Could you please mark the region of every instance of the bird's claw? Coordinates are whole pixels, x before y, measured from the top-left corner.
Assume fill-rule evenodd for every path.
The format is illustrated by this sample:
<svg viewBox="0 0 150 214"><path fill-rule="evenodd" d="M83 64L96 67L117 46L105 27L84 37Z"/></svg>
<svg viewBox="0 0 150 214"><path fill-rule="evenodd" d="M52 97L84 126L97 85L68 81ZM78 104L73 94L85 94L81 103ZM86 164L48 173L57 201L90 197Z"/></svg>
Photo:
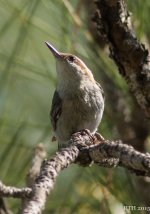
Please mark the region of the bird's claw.
<svg viewBox="0 0 150 214"><path fill-rule="evenodd" d="M95 135L95 140L98 141L99 144L100 142L106 140L104 138L100 133L96 132Z"/></svg>

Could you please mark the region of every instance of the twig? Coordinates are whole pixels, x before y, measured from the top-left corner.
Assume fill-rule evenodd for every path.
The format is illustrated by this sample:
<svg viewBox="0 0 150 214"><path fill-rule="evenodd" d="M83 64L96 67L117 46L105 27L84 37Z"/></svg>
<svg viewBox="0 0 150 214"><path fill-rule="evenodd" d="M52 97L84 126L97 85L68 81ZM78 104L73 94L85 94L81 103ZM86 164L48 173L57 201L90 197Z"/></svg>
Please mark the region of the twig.
<svg viewBox="0 0 150 214"><path fill-rule="evenodd" d="M8 186L4 185L0 180L0 196L4 197L8 197L21 198L25 198L30 196L32 192L32 189L30 188L18 188L10 186Z"/></svg>

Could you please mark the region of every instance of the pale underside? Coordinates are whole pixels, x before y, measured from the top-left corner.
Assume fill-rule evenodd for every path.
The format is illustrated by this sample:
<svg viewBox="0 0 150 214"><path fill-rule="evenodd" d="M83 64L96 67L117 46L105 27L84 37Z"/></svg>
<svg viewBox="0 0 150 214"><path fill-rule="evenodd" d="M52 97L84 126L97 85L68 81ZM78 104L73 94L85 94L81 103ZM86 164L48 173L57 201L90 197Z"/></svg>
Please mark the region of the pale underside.
<svg viewBox="0 0 150 214"><path fill-rule="evenodd" d="M80 93L78 93L77 89L75 93L65 97L61 98L60 96L61 92L59 94L59 89L55 91L52 104L51 113L51 120L54 132L56 137L59 142L60 146L66 143L70 138L72 134L78 131L85 129L90 129L91 133L95 133L99 124L101 120L104 108L104 101L102 93L102 89L99 84L96 84L96 86L91 88L84 87L82 91L80 87Z"/></svg>

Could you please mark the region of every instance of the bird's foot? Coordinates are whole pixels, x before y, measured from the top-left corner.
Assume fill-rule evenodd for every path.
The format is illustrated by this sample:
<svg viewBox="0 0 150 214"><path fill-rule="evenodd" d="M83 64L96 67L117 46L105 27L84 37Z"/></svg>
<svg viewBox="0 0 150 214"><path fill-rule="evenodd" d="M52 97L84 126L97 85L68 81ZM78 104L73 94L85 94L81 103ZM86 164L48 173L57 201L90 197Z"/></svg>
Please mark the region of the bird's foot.
<svg viewBox="0 0 150 214"><path fill-rule="evenodd" d="M84 130L81 130L73 134L71 140L72 138L72 140L75 144L76 145L80 148L88 147L89 146L93 145L95 140L95 136L87 129L82 129Z"/></svg>
<svg viewBox="0 0 150 214"><path fill-rule="evenodd" d="M95 136L95 144L97 144L104 141L105 139L104 138L100 133L96 132L94 136Z"/></svg>
<svg viewBox="0 0 150 214"><path fill-rule="evenodd" d="M90 166L94 163L93 162L90 156L89 155L88 148L92 145L96 143L94 143L95 141L95 136L92 134L91 133L88 129L83 129L85 130L82 130L73 134L71 140L72 140L74 145L76 145L81 152L78 157L76 161L76 163L77 163L82 166L84 167L86 166Z"/></svg>

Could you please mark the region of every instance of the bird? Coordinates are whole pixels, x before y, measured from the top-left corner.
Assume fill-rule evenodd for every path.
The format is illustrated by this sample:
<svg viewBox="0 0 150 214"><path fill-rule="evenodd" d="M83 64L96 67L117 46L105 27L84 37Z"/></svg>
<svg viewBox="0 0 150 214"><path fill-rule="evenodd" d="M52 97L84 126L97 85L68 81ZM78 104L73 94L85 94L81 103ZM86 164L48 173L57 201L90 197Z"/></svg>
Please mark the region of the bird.
<svg viewBox="0 0 150 214"><path fill-rule="evenodd" d="M104 107L104 92L101 86L94 78L92 72L80 58L72 54L59 52L56 48L52 46L49 42L45 41L47 46L53 55L56 61L56 68L57 78L56 89L53 96L51 108L50 113L50 117L53 130L55 136L58 141L58 148L62 148L67 146L67 144L70 139L72 134L82 130L89 130L91 134L95 134L100 123L103 115Z"/></svg>

